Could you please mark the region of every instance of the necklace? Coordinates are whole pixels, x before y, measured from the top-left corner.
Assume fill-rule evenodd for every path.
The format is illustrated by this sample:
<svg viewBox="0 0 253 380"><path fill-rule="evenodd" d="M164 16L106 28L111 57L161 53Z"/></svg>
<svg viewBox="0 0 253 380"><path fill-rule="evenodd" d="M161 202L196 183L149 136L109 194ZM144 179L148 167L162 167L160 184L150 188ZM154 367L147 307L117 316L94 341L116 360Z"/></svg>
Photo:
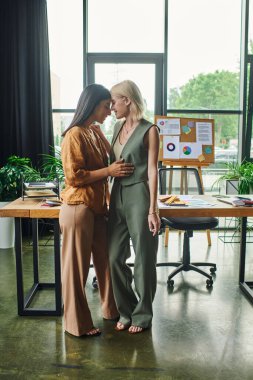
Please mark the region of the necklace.
<svg viewBox="0 0 253 380"><path fill-rule="evenodd" d="M124 125L124 130L126 133L127 134L131 131L133 131L136 127L136 125L133 125L131 128L130 126L128 130L125 123Z"/></svg>

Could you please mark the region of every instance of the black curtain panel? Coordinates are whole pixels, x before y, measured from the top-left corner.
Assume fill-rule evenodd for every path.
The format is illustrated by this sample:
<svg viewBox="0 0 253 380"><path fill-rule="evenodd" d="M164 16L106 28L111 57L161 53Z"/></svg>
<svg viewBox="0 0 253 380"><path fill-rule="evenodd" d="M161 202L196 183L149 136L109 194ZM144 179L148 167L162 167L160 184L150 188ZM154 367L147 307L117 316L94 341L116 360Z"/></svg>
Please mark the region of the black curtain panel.
<svg viewBox="0 0 253 380"><path fill-rule="evenodd" d="M40 154L50 153L53 145L53 136L52 113L50 81L49 51L46 0L1 0L0 5L0 131L0 167L6 162L7 157L14 154L23 157L30 157L35 167L41 158Z"/></svg>

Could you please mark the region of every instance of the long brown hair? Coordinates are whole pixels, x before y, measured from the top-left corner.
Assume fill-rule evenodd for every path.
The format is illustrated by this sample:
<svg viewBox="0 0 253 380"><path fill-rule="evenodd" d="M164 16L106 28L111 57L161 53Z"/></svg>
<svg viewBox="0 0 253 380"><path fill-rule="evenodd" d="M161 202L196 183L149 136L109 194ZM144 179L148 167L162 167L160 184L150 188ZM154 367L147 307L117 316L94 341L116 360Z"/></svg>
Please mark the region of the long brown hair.
<svg viewBox="0 0 253 380"><path fill-rule="evenodd" d="M74 116L69 126L62 134L63 137L69 129L75 126L80 126L84 124L85 120L87 120L93 112L96 107L101 101L106 100L111 98L111 95L108 89L103 86L99 84L91 84L86 87L83 91L80 96Z"/></svg>

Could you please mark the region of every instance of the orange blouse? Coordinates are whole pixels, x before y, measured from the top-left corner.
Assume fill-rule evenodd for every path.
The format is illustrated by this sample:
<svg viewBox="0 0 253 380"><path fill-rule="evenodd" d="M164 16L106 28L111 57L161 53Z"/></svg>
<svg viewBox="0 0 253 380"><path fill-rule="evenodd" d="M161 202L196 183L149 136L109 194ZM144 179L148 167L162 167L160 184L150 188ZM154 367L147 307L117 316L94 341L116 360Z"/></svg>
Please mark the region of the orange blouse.
<svg viewBox="0 0 253 380"><path fill-rule="evenodd" d="M64 136L61 148L61 155L65 178L65 187L61 194L62 203L73 204L79 204L84 203L97 214L104 214L107 210L106 202L107 188L107 179L100 180L92 183L86 184L87 179L90 175L91 171L103 168L108 166L108 159L104 143L96 132L89 128L74 126Z"/></svg>

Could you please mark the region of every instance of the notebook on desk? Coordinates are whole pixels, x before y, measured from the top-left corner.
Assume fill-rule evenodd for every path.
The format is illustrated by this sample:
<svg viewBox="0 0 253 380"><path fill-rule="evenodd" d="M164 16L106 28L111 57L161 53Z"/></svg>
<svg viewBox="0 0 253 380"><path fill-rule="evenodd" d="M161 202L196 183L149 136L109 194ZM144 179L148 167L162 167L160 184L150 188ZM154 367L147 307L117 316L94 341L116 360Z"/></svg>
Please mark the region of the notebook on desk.
<svg viewBox="0 0 253 380"><path fill-rule="evenodd" d="M218 201L232 205L236 207L242 206L251 207L253 206L253 200L249 199L251 198L236 197L232 196L234 197L221 197L217 198Z"/></svg>

